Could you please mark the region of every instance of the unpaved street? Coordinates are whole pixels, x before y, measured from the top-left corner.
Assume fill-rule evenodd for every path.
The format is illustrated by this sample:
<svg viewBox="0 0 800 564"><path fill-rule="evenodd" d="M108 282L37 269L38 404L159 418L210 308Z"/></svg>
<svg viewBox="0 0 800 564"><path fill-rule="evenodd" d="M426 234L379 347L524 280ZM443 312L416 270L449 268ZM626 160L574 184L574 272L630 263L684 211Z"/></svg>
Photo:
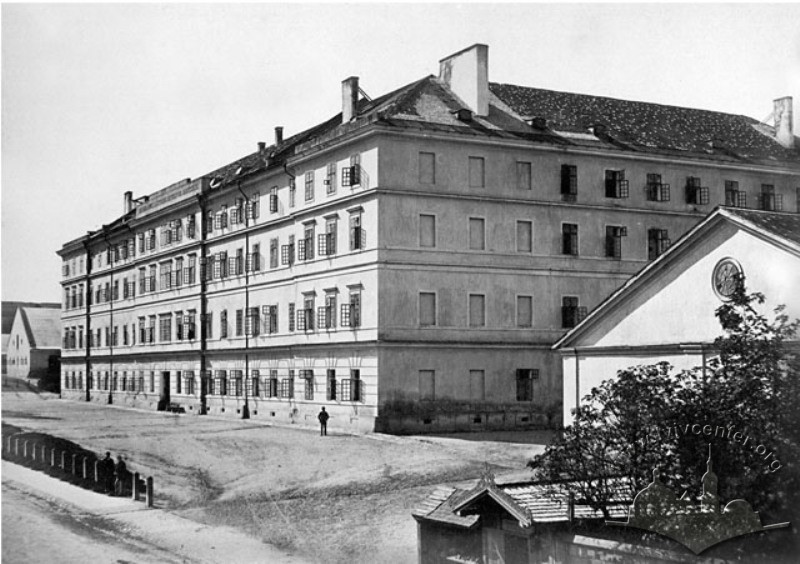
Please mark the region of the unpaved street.
<svg viewBox="0 0 800 564"><path fill-rule="evenodd" d="M98 452L123 453L131 470L154 477L157 506L174 514L211 526L231 527L278 549L315 561L350 563L416 562L416 526L409 512L438 483L455 483L476 478L488 463L496 472L523 471L526 460L540 451L548 433L505 434L502 438L516 442L496 442L497 435L440 437L347 436L335 435L320 438L316 430L273 426L247 421L159 413L60 400L52 396L6 390L3 394L3 420L28 430L35 430L66 438ZM120 546L115 549L135 552L139 548ZM4 524L8 505L3 503ZM11 504L17 503L12 491Z"/></svg>

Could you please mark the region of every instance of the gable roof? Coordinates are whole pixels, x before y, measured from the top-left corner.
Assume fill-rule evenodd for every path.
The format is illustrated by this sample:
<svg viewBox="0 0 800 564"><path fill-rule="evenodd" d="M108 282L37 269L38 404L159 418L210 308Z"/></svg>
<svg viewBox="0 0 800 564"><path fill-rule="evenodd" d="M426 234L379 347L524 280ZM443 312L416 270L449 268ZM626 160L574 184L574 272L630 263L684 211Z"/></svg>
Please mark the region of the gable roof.
<svg viewBox="0 0 800 564"><path fill-rule="evenodd" d="M461 134L473 136L524 140L562 146L591 146L620 151L667 153L706 159L743 162L766 161L773 166L779 162L800 166L800 138L796 143L797 149L785 149L774 138L774 129L749 117L704 110L578 94L490 82L490 110L488 116L474 116L468 121L459 121L456 111L467 107L439 78L429 75L372 100L360 98L357 108L357 118L343 125L341 113L260 152L253 153L203 175L224 184L235 179L240 166L246 174L281 167L290 157L364 127L375 124L390 128ZM535 117L545 118L549 127L535 129L526 120ZM598 124L606 126L608 134L591 134L589 129Z"/></svg>
<svg viewBox="0 0 800 564"><path fill-rule="evenodd" d="M16 311L19 307L38 308L60 308L60 304L51 302L33 302L11 301L2 301L2 334L6 334L10 333L16 313Z"/></svg>
<svg viewBox="0 0 800 564"><path fill-rule="evenodd" d="M32 349L61 349L61 331L60 306L55 308L41 307L22 307L17 310Z"/></svg>
<svg viewBox="0 0 800 564"><path fill-rule="evenodd" d="M516 519L521 527L529 527L537 523L567 522L571 519L602 519L604 514L583 501L573 499L577 488L574 482L538 482L530 480L505 484L483 479L471 490L440 487L429 495L412 513L415 519L468 528L474 527L480 519L480 514L471 513L477 503L488 498L494 501ZM631 498L630 481L626 478L609 478L609 484L614 498L606 507L613 519L627 516Z"/></svg>
<svg viewBox="0 0 800 564"><path fill-rule="evenodd" d="M605 125L610 135L626 145L629 150L648 152L665 150L692 153L705 158L719 158L745 161L752 160L780 160L800 163L800 150L783 148L774 138L774 128L749 117L713 111L563 92L491 82L490 90L523 117L544 117L554 130L574 132L585 132L595 125Z"/></svg>
<svg viewBox="0 0 800 564"><path fill-rule="evenodd" d="M646 266L596 307L577 325L560 338L552 347L553 351L573 346L575 341L601 319L607 312L629 296L640 286L662 271L665 265L690 249L695 241L699 241L708 231L725 222L730 222L757 237L800 257L800 214L795 213L748 210L736 208L717 207L702 221L684 234L680 239L657 258Z"/></svg>

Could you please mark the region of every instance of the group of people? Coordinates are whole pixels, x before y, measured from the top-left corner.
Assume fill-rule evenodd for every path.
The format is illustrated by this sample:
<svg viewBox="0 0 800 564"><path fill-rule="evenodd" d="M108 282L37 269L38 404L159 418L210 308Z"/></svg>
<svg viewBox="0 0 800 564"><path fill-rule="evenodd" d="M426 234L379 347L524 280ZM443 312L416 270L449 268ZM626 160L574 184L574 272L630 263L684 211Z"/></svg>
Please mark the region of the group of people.
<svg viewBox="0 0 800 564"><path fill-rule="evenodd" d="M129 481L129 474L125 463L122 456L118 455L116 464L111 456L110 452L106 452L105 458L100 461L99 465L100 475L104 485L104 492L108 494L120 496L124 495L125 484Z"/></svg>

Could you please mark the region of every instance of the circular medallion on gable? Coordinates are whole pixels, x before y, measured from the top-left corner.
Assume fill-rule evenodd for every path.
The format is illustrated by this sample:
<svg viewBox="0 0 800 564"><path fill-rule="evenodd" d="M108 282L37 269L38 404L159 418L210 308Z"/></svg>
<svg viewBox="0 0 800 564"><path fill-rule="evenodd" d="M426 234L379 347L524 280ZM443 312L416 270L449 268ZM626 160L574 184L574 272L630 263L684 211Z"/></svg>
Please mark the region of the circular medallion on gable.
<svg viewBox="0 0 800 564"><path fill-rule="evenodd" d="M743 278L743 271L741 266L738 262L731 258L724 258L719 261L714 268L712 276L712 285L715 292L721 299L728 299L733 295L737 288L737 284L739 284Z"/></svg>

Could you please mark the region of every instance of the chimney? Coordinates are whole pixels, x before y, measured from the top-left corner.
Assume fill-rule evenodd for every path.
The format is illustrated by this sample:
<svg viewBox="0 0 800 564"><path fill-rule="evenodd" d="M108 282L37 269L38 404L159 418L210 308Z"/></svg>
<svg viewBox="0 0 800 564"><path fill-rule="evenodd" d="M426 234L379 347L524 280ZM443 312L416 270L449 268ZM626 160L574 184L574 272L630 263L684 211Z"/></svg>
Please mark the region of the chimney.
<svg viewBox="0 0 800 564"><path fill-rule="evenodd" d="M275 129L275 146L280 145L283 141L283 127L281 126L276 126Z"/></svg>
<svg viewBox="0 0 800 564"><path fill-rule="evenodd" d="M133 210L133 195L132 191L126 191L124 194L124 213L126 214Z"/></svg>
<svg viewBox="0 0 800 564"><path fill-rule="evenodd" d="M355 76L352 76L342 81L342 124L347 123L356 117L357 117L357 106L359 91L359 78Z"/></svg>
<svg viewBox="0 0 800 564"><path fill-rule="evenodd" d="M775 130L776 141L786 148L794 148L792 97L788 96L774 100L774 109L773 114L775 122L774 126Z"/></svg>
<svg viewBox="0 0 800 564"><path fill-rule="evenodd" d="M266 147L266 143L262 141L261 141L257 143L258 147L258 151L259 153L263 153Z"/></svg>
<svg viewBox="0 0 800 564"><path fill-rule="evenodd" d="M469 107L476 116L487 116L489 111L488 64L488 46L483 44L476 44L440 60L439 78Z"/></svg>

